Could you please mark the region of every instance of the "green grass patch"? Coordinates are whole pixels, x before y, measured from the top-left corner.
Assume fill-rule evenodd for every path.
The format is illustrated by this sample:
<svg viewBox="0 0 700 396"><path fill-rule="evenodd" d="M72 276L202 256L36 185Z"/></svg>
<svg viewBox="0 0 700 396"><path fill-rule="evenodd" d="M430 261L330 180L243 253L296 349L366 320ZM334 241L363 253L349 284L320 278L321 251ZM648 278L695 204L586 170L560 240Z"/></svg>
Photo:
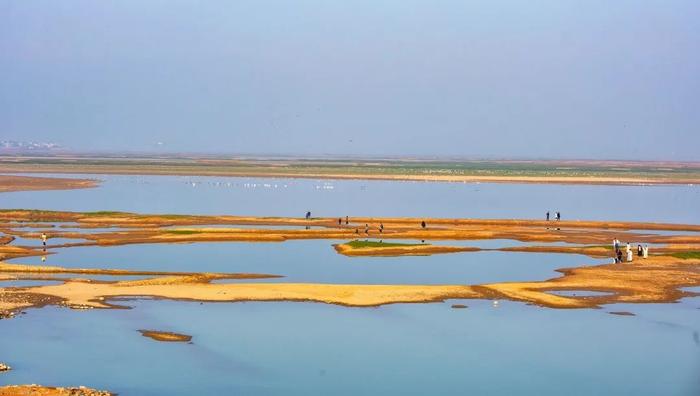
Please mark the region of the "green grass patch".
<svg viewBox="0 0 700 396"><path fill-rule="evenodd" d="M688 252L679 252L671 254L671 256L678 258L685 259L700 259L700 251L692 251Z"/></svg>
<svg viewBox="0 0 700 396"><path fill-rule="evenodd" d="M189 235L201 233L201 231L197 230L167 230L166 233L180 235Z"/></svg>
<svg viewBox="0 0 700 396"><path fill-rule="evenodd" d="M353 240L355 241L348 242L347 245L354 249L363 248L376 248L397 247L405 247L425 245L425 244L396 243L391 243L372 241L367 241Z"/></svg>

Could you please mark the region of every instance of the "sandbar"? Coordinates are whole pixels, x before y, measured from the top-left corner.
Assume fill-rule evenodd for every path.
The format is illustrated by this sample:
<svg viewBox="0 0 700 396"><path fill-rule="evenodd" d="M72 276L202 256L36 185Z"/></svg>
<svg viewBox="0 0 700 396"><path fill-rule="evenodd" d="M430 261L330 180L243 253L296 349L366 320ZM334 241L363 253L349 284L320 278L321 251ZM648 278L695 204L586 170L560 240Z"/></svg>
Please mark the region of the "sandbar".
<svg viewBox="0 0 700 396"><path fill-rule="evenodd" d="M405 244L379 243L375 242L368 246L355 246L351 243L359 241L352 241L354 242L333 245L337 252L346 256L373 256L377 257L384 256L388 257L397 256L424 256L438 254L477 251L482 250L474 247L442 246L425 244Z"/></svg>
<svg viewBox="0 0 700 396"><path fill-rule="evenodd" d="M472 285L452 284L439 285L286 283L282 278L275 282L211 283L217 278L241 279L274 278L285 274L237 274L177 273L150 271L127 271L116 269L80 269L0 263L0 275L17 279L31 279L41 274L42 279L52 280L52 274L73 273L87 278L82 279L59 279L61 283L21 288L0 288L0 315L9 316L22 309L47 305L60 305L79 309L120 307L110 302L146 297L213 302L264 301L305 301L357 307L369 307L399 303L431 303L454 299L505 299L554 308L593 308L616 303L672 302L697 294L681 289L700 285L700 226L689 224L669 224L599 221L572 221L550 222L533 220L481 219L352 218L349 225L338 224L337 218L306 219L275 217L159 215L112 212L73 212L0 210L0 231L10 236L38 238L37 232L28 232L15 228L14 224L42 222L55 225L47 233L50 238L81 237L85 242L48 246L55 253L77 246L106 246L142 243L243 242L280 242L302 239L343 239L352 241L334 246L341 254L379 256L470 252L478 248L411 243L377 242L378 237L384 240L476 240L505 239L539 243L535 245L490 249L507 251L574 254L599 258L612 256L610 242L614 236L625 241L654 244L651 257L624 264L605 264L558 269L561 275L552 279ZM15 246L11 243L0 246L0 260L48 253L36 247ZM141 274L153 276L147 279L119 281L91 281L89 275L109 275ZM559 290L608 292L602 295L568 296L555 294ZM355 241L358 228L369 224L371 241ZM86 224L85 232L61 231L65 223L75 228ZM91 233L90 228L94 226L117 229L112 232ZM654 230L684 232L676 235L654 234ZM269 228L239 228L243 224L250 225L261 224ZM377 228L380 223L384 226L382 233ZM427 221L426 227L421 226L420 221ZM276 230L275 225L287 226Z"/></svg>
<svg viewBox="0 0 700 396"><path fill-rule="evenodd" d="M9 385L0 387L0 396L110 396L115 395L110 392L97 390L81 386L79 387L50 387L38 385Z"/></svg>
<svg viewBox="0 0 700 396"><path fill-rule="evenodd" d="M141 330L137 330L145 337L150 338L157 341L166 342L190 342L193 336L170 332L166 332L154 330Z"/></svg>
<svg viewBox="0 0 700 396"><path fill-rule="evenodd" d="M49 190L63 190L89 188L95 187L99 184L96 180L67 178L45 177L22 176L6 175L0 175L0 192L26 191Z"/></svg>

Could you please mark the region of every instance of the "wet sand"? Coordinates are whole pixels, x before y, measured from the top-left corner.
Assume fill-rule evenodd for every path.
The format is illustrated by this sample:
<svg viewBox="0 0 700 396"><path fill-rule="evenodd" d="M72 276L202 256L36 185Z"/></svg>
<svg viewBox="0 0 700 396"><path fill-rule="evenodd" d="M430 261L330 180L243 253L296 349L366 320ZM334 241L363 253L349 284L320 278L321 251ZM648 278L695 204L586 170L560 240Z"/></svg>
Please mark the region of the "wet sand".
<svg viewBox="0 0 700 396"><path fill-rule="evenodd" d="M101 391L84 387L51 387L36 385L9 385L0 387L0 396L112 396L112 393L105 391Z"/></svg>
<svg viewBox="0 0 700 396"><path fill-rule="evenodd" d="M71 228L85 228L86 232L62 231L60 226L45 231L49 238L53 237L82 239L86 241L69 244L53 245L49 247L62 247L100 245L104 246L140 243L214 242L278 242L301 239L357 239L359 233L362 237L386 240L398 239L417 240L470 240L509 239L525 242L562 242L576 244L608 246L613 238L638 243L670 244L675 246L700 245L700 225L632 222L576 221L563 221L513 220L374 218L360 217L352 218L349 225L338 225L336 218L316 218L309 220L298 218L269 217L160 215L148 215L114 212L94 212L90 213L43 211L6 210L0 212L0 231L10 236L39 239L40 232L24 231L15 225L24 222L34 223L39 222L70 223ZM89 228L127 228L111 232L90 233ZM686 232L678 235L654 235L653 230ZM270 226L296 226L297 229L274 229ZM239 226L263 225L269 228L239 228ZM370 224L369 234L364 233L364 224ZM230 225L225 228L206 227L212 225ZM420 221L427 221L428 226L424 229L420 225ZM378 229L380 223L386 227L381 234Z"/></svg>
<svg viewBox="0 0 700 396"><path fill-rule="evenodd" d="M44 177L16 176L8 175L0 175L0 192L24 191L37 190L62 190L88 188L96 187L99 183L95 180L66 178Z"/></svg>
<svg viewBox="0 0 700 396"><path fill-rule="evenodd" d="M157 341L164 342L191 342L192 336L170 332L165 332L153 330L138 330L144 337L150 338Z"/></svg>
<svg viewBox="0 0 700 396"><path fill-rule="evenodd" d="M52 304L78 308L116 308L112 301L145 297L201 301L308 301L359 307L367 307L398 303L424 303L458 299L506 299L555 308L592 308L607 304L625 303L671 302L695 294L680 289L700 285L700 258L677 258L673 254L697 251L700 241L697 225L572 221L551 222L518 220L425 219L428 225L425 229L420 226L419 219L384 218L355 218L349 226L337 226L337 219L311 219L219 216L192 216L146 215L107 212L93 213L28 211L0 211L3 232L38 238L37 233L19 231L11 226L17 222L45 222L56 223L49 233L59 237L82 236L87 242L50 246L65 249L75 246L195 242L205 241L276 242L298 239L354 239L356 224L385 225L382 239L471 240L507 239L531 242L566 242L572 246L540 245L495 249L507 251L581 254L599 258L613 255L609 243L614 236L624 240L665 245L653 249L649 259L636 258L634 263L597 265L558 270L562 275L554 279L472 285L369 285L290 283L210 283L219 278L243 279L272 277L276 275L247 274L176 273L106 269L65 269L58 267L25 266L18 264L0 264L0 274L27 280L41 272L44 279L52 279L51 274L66 273L80 274L89 278L64 280L55 285L0 289L0 309L6 316L22 309ZM409 244L405 245L349 249L341 244L335 247L340 253L381 256L468 252L480 249L465 247ZM35 248L1 245L0 253L4 259L44 253ZM90 281L89 275L106 275L146 274L154 277L144 280L116 281ZM301 229L235 228L236 224L295 225ZM598 296L563 296L552 293L559 290L609 292ZM66 222L88 225L84 233L62 232L60 225ZM647 231L640 233L633 230L684 230L684 235L657 235ZM90 227L126 227L116 232L90 233ZM193 227L197 224L224 224L231 228ZM310 224L320 228L307 230L302 227ZM380 237L374 227L370 234ZM182 225L187 228L169 228Z"/></svg>
<svg viewBox="0 0 700 396"><path fill-rule="evenodd" d="M370 256L379 257L383 256L387 257L400 256L426 256L436 254L478 251L482 249L472 247L442 246L428 245L430 244L420 245L397 246L377 247L367 247L359 248L353 247L348 244L335 244L334 247L338 253L348 256Z"/></svg>
<svg viewBox="0 0 700 396"><path fill-rule="evenodd" d="M506 299L525 302L552 308L592 308L615 303L659 303L676 301L681 298L697 295L680 289L700 285L700 260L681 260L662 256L631 264L613 264L560 270L563 275L549 280L528 282L508 282L478 285L366 285L279 283L240 283L212 284L209 276L179 276L157 277L145 280L109 282L88 282L81 280L69 280L61 284L4 290L0 296L0 309L13 310L55 303L73 308L115 308L110 300L122 300L147 296L166 299L220 302L263 301L307 301L358 307L369 307L397 303L416 303L439 302L452 299ZM596 296L567 297L549 293L556 290L579 291L604 291L610 294ZM53 299L53 301L40 300L41 295Z"/></svg>

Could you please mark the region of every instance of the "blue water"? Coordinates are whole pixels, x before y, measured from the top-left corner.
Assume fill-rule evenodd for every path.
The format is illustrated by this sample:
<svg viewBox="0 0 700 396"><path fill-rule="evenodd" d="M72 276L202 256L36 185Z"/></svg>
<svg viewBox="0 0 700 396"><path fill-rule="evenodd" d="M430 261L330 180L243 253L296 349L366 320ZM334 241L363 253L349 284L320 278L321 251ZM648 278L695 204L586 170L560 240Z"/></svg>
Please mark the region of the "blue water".
<svg viewBox="0 0 700 396"><path fill-rule="evenodd" d="M47 383L57 385L87 384L129 395L239 394L244 395L429 395L463 394L492 395L697 395L700 390L700 346L696 335L700 328L699 301L695 299L672 305L637 305L620 308L633 311L637 316L608 315L605 310L550 310L503 301L496 309L487 301L467 301L469 310L451 310L451 302L420 305L396 305L370 309L354 309L313 303L264 303L210 304L164 301L131 301L132 310L78 312L54 308L32 311L16 319L0 321L2 359L15 369L0 376L0 383ZM159 343L139 335L137 329L156 329L193 335L192 344Z"/></svg>
<svg viewBox="0 0 700 396"><path fill-rule="evenodd" d="M40 238L30 238L15 236L15 238L11 244L15 246L38 247L44 247ZM52 238L47 238L47 246L80 243L88 241L84 239L72 238L61 238L56 237Z"/></svg>
<svg viewBox="0 0 700 396"><path fill-rule="evenodd" d="M477 284L504 281L541 280L559 276L555 269L609 262L578 255L505 252L469 252L421 256L385 257L348 257L338 254L331 245L342 241L322 240L299 240L276 243L245 243L235 242L168 244L142 244L102 247L78 247L51 249L43 264L73 268L113 268L137 270L196 272L259 273L283 275L288 282L306 282L359 284ZM41 264L41 258L36 256L14 259L9 262L27 264Z"/></svg>
<svg viewBox="0 0 700 396"><path fill-rule="evenodd" d="M20 288L29 287L43 286L50 285L54 285L62 283L61 281L53 280L0 280L0 287L16 287Z"/></svg>
<svg viewBox="0 0 700 396"><path fill-rule="evenodd" d="M0 207L85 211L113 210L149 213L250 215L261 216L302 216L309 210L315 216L334 217L351 216L462 217L487 218L543 218L546 211L561 211L563 219L613 220L628 221L657 221L700 224L700 212L696 209L700 198L700 186L611 186L412 182L345 180L322 181L299 179L215 177L88 175L59 175L63 177L97 178L104 181L100 188L60 191L39 191L3 193L0 197ZM334 189L323 188L330 184Z"/></svg>
<svg viewBox="0 0 700 396"><path fill-rule="evenodd" d="M431 304L397 304L374 308L351 308L314 303L204 303L155 300L119 301L134 309L76 311L54 307L32 309L14 319L0 321L0 360L14 369L0 375L0 384L38 383L50 385L84 385L111 390L124 395L376 395L656 395L700 395L700 298L687 298L676 304L617 304L600 309L554 310L505 301L457 300ZM560 210L566 219L587 219L700 223L700 186L578 186L298 180L204 177L87 175L105 180L101 187L87 190L0 193L0 207L86 211L107 210L158 213L301 216L310 209L314 216L403 216L420 217L541 218L544 212ZM44 264L71 267L184 271L251 272L285 275L283 279L251 281L387 284L475 284L501 281L539 280L560 276L554 269L609 262L576 255L499 252L471 252L418 257L347 257L337 254L330 245L341 241L300 241L277 243L234 243L165 244L51 249ZM192 334L193 344L160 343L141 336L139 328ZM447 241L443 243L490 248L523 245L516 241ZM0 286L41 284L30 280L0 282ZM41 257L25 257L12 261L39 265ZM468 304L468 310L450 309L452 303ZM631 311L635 316L609 315L613 311Z"/></svg>

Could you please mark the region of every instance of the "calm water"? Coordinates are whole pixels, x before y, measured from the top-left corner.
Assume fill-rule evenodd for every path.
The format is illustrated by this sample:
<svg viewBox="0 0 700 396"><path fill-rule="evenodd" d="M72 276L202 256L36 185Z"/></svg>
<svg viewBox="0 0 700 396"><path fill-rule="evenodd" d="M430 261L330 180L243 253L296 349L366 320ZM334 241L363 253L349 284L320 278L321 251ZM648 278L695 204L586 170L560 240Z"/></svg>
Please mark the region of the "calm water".
<svg viewBox="0 0 700 396"><path fill-rule="evenodd" d="M564 219L616 220L627 221L659 221L700 224L700 211L696 205L700 200L700 186L612 186L448 183L369 181L334 181L217 177L143 176L81 175L86 178L98 178L105 181L100 188L78 190L4 193L0 196L0 207L84 211L115 210L150 213L197 214L224 214L270 216L302 216L309 209L314 216L399 216L422 217L528 218L543 218L546 211L561 211ZM79 175L59 175L63 177L82 177Z"/></svg>
<svg viewBox="0 0 700 396"><path fill-rule="evenodd" d="M612 316L605 310L551 310L504 302L496 309L487 301L464 301L470 308L456 311L447 304L396 305L370 309L353 309L313 303L265 303L207 304L161 301L132 302L133 310L77 312L54 308L32 311L18 319L0 321L0 348L4 360L12 363L15 370L0 376L0 382L15 383L88 384L116 391L123 395L180 395L203 394L284 395L332 394L337 395L424 395L428 394L531 395L697 395L700 390L699 299L689 299L680 304L658 306L652 305L615 306L615 310L630 310L638 316ZM135 331L145 327L193 334L193 344L156 343Z"/></svg>
<svg viewBox="0 0 700 396"><path fill-rule="evenodd" d="M503 301L496 307L489 301L469 300L430 304L398 304L375 308L350 308L314 303L205 303L145 300L123 302L134 309L75 311L52 307L29 310L13 320L0 320L0 361L12 365L14 370L0 375L0 384L37 383L52 385L86 385L130 395L238 394L245 395L424 395L428 394L525 395L700 395L700 298L690 298L676 304L616 305L597 310L554 310ZM86 211L119 210L136 212L300 216L310 209L314 216L376 216L518 218L539 218L547 211L561 210L565 219L604 219L700 223L700 188L693 186L638 187L428 183L143 176L97 176L105 181L99 189L0 194L0 207ZM539 280L558 276L554 269L607 262L576 255L492 252L462 253L426 257L350 258L336 254L331 245L340 241L301 241L278 243L221 243L142 245L56 249L47 258L48 265L181 271L252 272L285 275L284 281L351 283L468 284L513 280ZM141 336L137 329L172 331L193 335L193 344L159 343ZM490 248L520 245L516 240L445 242ZM33 286L42 281L12 281L0 286ZM609 311L631 311L637 316L610 315ZM38 265L40 257L13 260ZM450 309L452 303L467 303L469 309ZM15 243L39 244L38 240L22 239Z"/></svg>
<svg viewBox="0 0 700 396"><path fill-rule="evenodd" d="M610 260L598 260L579 255L500 252L470 252L429 256L387 257L348 257L338 254L331 245L342 241L316 240L300 240L277 243L209 243L183 244L144 244L104 247L77 247L48 250L57 253L47 256L44 264L76 268L110 268L191 272L226 272L265 273L285 276L285 281L297 282L392 284L402 283L413 284L477 284L504 281L540 280L557 276L556 269L601 263ZM14 263L41 264L41 257L25 257L9 261Z"/></svg>

